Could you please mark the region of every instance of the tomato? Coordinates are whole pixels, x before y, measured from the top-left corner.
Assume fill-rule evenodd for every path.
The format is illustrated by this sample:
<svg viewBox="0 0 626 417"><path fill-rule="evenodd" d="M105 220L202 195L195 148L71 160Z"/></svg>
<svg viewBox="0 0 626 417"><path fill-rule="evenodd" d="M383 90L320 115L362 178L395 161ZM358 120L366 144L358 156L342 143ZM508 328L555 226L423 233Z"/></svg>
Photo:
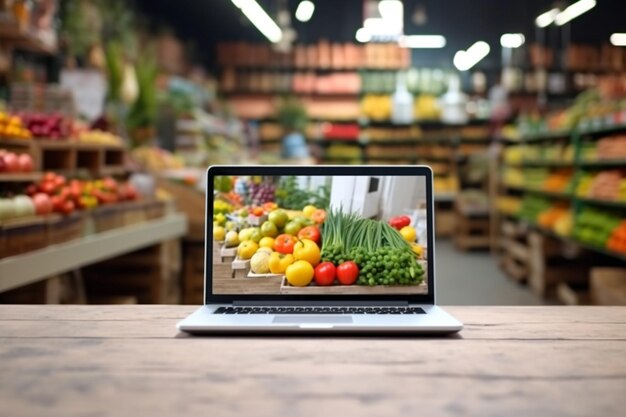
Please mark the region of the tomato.
<svg viewBox="0 0 626 417"><path fill-rule="evenodd" d="M75 208L75 205L73 201L69 200L64 202L61 208L61 212L64 214L69 214L73 212Z"/></svg>
<svg viewBox="0 0 626 417"><path fill-rule="evenodd" d="M315 223L320 224L324 223L326 219L326 211L322 209L317 209L312 213L311 218Z"/></svg>
<svg viewBox="0 0 626 417"><path fill-rule="evenodd" d="M408 216L402 215L404 216L398 216L394 217L389 220L389 225L396 229L396 230L400 230L404 227L410 225L411 220Z"/></svg>
<svg viewBox="0 0 626 417"><path fill-rule="evenodd" d="M47 172L45 174L44 173L43 182L53 182L56 176L57 175L53 172Z"/></svg>
<svg viewBox="0 0 626 417"><path fill-rule="evenodd" d="M318 227L316 226L307 226L302 229L298 232L297 237L300 239L308 239L313 241L317 244L320 245L321 241L321 235Z"/></svg>
<svg viewBox="0 0 626 417"><path fill-rule="evenodd" d="M294 247L297 242L296 237L288 234L282 234L275 238L274 248L278 253L288 254L293 253Z"/></svg>
<svg viewBox="0 0 626 417"><path fill-rule="evenodd" d="M359 273L359 269L356 263L352 261L348 261L343 263L336 268L337 278L341 285L352 285L356 282Z"/></svg>
<svg viewBox="0 0 626 417"><path fill-rule="evenodd" d="M328 286L333 284L335 279L336 273L336 268L332 262L323 262L315 267L314 274L314 279L316 284L320 286Z"/></svg>
<svg viewBox="0 0 626 417"><path fill-rule="evenodd" d="M41 192L51 195L54 194L55 188L56 188L53 182L46 181L41 184L40 184L39 188Z"/></svg>
<svg viewBox="0 0 626 417"><path fill-rule="evenodd" d="M65 202L65 200L59 196L55 195L51 197L51 201L55 212L62 212L62 208Z"/></svg>

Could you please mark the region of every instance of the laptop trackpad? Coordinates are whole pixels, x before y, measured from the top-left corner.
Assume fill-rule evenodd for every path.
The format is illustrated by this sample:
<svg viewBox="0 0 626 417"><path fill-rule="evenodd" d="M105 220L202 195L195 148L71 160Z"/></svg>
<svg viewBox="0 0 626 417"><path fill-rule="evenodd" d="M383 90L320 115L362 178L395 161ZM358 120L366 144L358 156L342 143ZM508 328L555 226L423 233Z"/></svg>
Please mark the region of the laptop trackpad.
<svg viewBox="0 0 626 417"><path fill-rule="evenodd" d="M273 318L273 323L352 323L353 321L351 316L341 315L278 315Z"/></svg>

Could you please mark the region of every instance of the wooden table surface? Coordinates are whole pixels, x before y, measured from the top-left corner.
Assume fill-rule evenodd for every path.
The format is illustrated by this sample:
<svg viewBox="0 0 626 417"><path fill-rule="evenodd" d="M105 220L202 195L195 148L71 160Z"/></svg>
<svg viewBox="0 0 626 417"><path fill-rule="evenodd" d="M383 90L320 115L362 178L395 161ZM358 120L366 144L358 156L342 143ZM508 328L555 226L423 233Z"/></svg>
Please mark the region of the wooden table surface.
<svg viewBox="0 0 626 417"><path fill-rule="evenodd" d="M190 337L177 333L174 324L195 309L190 306L0 306L0 415L5 416L212 416L441 416L626 416L626 307L450 307L446 309L467 325L457 337L440 338L324 337Z"/></svg>

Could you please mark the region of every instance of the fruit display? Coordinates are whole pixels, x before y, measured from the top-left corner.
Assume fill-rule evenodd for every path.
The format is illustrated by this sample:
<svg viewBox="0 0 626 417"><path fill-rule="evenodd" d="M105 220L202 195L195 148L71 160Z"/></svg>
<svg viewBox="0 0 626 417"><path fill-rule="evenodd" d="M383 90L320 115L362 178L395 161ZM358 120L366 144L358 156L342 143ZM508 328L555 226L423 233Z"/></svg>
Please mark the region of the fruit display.
<svg viewBox="0 0 626 417"><path fill-rule="evenodd" d="M416 97L414 101L414 116L415 120L420 120L424 121L433 120L439 120L441 116L441 109L439 105L438 100L435 96L427 94L423 94Z"/></svg>
<svg viewBox="0 0 626 417"><path fill-rule="evenodd" d="M541 213L550 209L552 205L550 199L545 198L533 195L526 195L522 200L518 215L520 219L526 220L531 223L536 223L538 218Z"/></svg>
<svg viewBox="0 0 626 417"><path fill-rule="evenodd" d="M497 198L496 206L499 212L503 213L502 214L514 216L518 214L522 203L522 199L518 197L508 196L504 195Z"/></svg>
<svg viewBox="0 0 626 417"><path fill-rule="evenodd" d="M25 153L19 154L14 153L8 151L4 149L0 149L0 173L27 173L32 172L34 167L33 160L30 154Z"/></svg>
<svg viewBox="0 0 626 417"><path fill-rule="evenodd" d="M123 145L123 141L121 137L112 133L96 129L97 130L87 130L82 132L78 134L77 141L81 143L86 143L108 145L119 146Z"/></svg>
<svg viewBox="0 0 626 417"><path fill-rule="evenodd" d="M613 232L623 221L621 217L613 213L606 211L590 207L586 207L576 216L573 231L573 236L581 242L594 246L603 248L606 247L608 242L611 237Z"/></svg>
<svg viewBox="0 0 626 417"><path fill-rule="evenodd" d="M149 146L141 146L132 150L131 156L134 161L146 169L153 171L156 171L170 169L179 169L184 167L183 162L169 151L157 147Z"/></svg>
<svg viewBox="0 0 626 417"><path fill-rule="evenodd" d="M596 153L596 158L599 160L622 159L626 159L626 135L615 135L598 140L597 144Z"/></svg>
<svg viewBox="0 0 626 417"><path fill-rule="evenodd" d="M0 138L13 139L30 139L32 136L30 132L26 127L19 116L15 115L11 115L7 113L0 111Z"/></svg>
<svg viewBox="0 0 626 417"><path fill-rule="evenodd" d="M23 217L32 216L36 214L37 210L35 203L31 197L24 195L18 195L12 198L0 198L0 221Z"/></svg>
<svg viewBox="0 0 626 417"><path fill-rule="evenodd" d="M623 220L612 232L607 243L607 248L614 251L624 254L626 254L626 220Z"/></svg>
<svg viewBox="0 0 626 417"><path fill-rule="evenodd" d="M546 210L538 214L537 220L537 224L542 227L550 230L554 229L556 225L563 217L567 216L571 216L570 208L568 204L561 203L559 204L555 204Z"/></svg>
<svg viewBox="0 0 626 417"><path fill-rule="evenodd" d="M61 114L55 113L50 114L29 112L25 112L18 114L25 126L31 133L34 138L42 138L56 140L60 140L69 138L72 130L72 121L68 118Z"/></svg>
<svg viewBox="0 0 626 417"><path fill-rule="evenodd" d="M98 206L112 204L123 201L130 201L138 199L138 194L133 185L117 181L110 177L92 181L86 181L74 179L68 181L64 176L49 172L43 176L41 181L27 187L26 193L34 199L43 199L42 195L48 197L52 207L52 211L63 214L69 214L76 210L91 210Z"/></svg>
<svg viewBox="0 0 626 417"><path fill-rule="evenodd" d="M559 169L551 172L541 185L541 189L548 192L561 193L570 193L573 185L572 179L573 179L573 169Z"/></svg>
<svg viewBox="0 0 626 417"><path fill-rule="evenodd" d="M242 197L243 201L251 201L250 193L255 193L251 183L264 184L271 178L237 177L228 180L235 183L235 189L227 192L217 192L214 202L213 237L227 249L234 251L233 271L248 262L249 278L268 279L277 277L283 280L277 291L290 288L353 286L365 288L372 286L420 286L424 281L425 271L421 261L426 255L426 248L417 241L418 232L408 216L400 215L378 220L363 218L358 215L345 213L340 209L325 210L311 203L320 197L320 193L308 191L305 183L295 179L278 180L278 184L291 190L289 203L302 202L307 203L296 208L286 208L278 203L267 202L260 206L246 205L238 208L219 199L224 195L234 192L247 192ZM263 222L255 226L251 218L255 213L264 218ZM299 196L297 190L306 192ZM319 188L325 188L322 180Z"/></svg>
<svg viewBox="0 0 626 417"><path fill-rule="evenodd" d="M366 94L361 101L361 115L369 119L378 121L390 120L392 108L391 97L387 95L382 95Z"/></svg>
<svg viewBox="0 0 626 417"><path fill-rule="evenodd" d="M578 197L587 198L610 201L626 201L626 172L623 170L609 170L605 171L601 171L595 174L590 172L584 172L580 174L577 185L576 194Z"/></svg>
<svg viewBox="0 0 626 417"><path fill-rule="evenodd" d="M460 188L459 179L456 175L451 175L447 176L438 176L434 177L433 181L433 185L435 193L454 193L458 192L459 188Z"/></svg>

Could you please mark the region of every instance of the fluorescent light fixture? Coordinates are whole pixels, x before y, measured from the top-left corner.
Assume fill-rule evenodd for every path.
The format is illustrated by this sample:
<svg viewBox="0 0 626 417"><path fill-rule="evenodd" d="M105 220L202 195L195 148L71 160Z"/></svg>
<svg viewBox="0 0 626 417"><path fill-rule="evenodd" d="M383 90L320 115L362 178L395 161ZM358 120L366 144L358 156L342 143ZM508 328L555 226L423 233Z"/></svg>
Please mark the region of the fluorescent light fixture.
<svg viewBox="0 0 626 417"><path fill-rule="evenodd" d="M403 26L403 5L402 1L398 0L381 0L378 4L379 11L382 19L390 23L398 25Z"/></svg>
<svg viewBox="0 0 626 417"><path fill-rule="evenodd" d="M256 0L231 0L234 5L239 8L242 12L259 31L269 40L273 43L277 43L280 42L283 36L282 30L257 2Z"/></svg>
<svg viewBox="0 0 626 417"><path fill-rule="evenodd" d="M502 47L509 48L517 48L521 46L525 43L525 38L523 34L519 33L506 33L501 36L500 41Z"/></svg>
<svg viewBox="0 0 626 417"><path fill-rule="evenodd" d="M459 51L454 55L453 62L454 66L460 71L466 71L474 66L489 54L490 50L490 46L486 42L482 41L478 41L465 51Z"/></svg>
<svg viewBox="0 0 626 417"><path fill-rule="evenodd" d="M358 29L355 36L357 41L363 43L371 42L372 36L369 30L363 27Z"/></svg>
<svg viewBox="0 0 626 417"><path fill-rule="evenodd" d="M302 22L308 22L311 18L315 10L315 6L313 2L308 0L302 0L299 4L296 10L295 15L296 19Z"/></svg>
<svg viewBox="0 0 626 417"><path fill-rule="evenodd" d="M381 37L390 36L397 36L401 30L401 26L396 23L390 22L388 20L381 18L368 18L364 20L363 27L369 32L370 36L377 36Z"/></svg>
<svg viewBox="0 0 626 417"><path fill-rule="evenodd" d="M445 47L446 43L446 38L441 35L407 35L400 37L399 42L400 47L407 48L441 48Z"/></svg>
<svg viewBox="0 0 626 417"><path fill-rule="evenodd" d="M555 21L556 17L560 12L559 8L554 8L538 16L535 20L536 27L537 26L543 28L547 27Z"/></svg>
<svg viewBox="0 0 626 417"><path fill-rule="evenodd" d="M610 37L610 41L612 45L617 46L626 46L626 33L613 33Z"/></svg>
<svg viewBox="0 0 626 417"><path fill-rule="evenodd" d="M561 26L572 20L595 7L598 1L594 0L580 0L575 3L569 6L564 10L557 15L555 19L556 25Z"/></svg>

